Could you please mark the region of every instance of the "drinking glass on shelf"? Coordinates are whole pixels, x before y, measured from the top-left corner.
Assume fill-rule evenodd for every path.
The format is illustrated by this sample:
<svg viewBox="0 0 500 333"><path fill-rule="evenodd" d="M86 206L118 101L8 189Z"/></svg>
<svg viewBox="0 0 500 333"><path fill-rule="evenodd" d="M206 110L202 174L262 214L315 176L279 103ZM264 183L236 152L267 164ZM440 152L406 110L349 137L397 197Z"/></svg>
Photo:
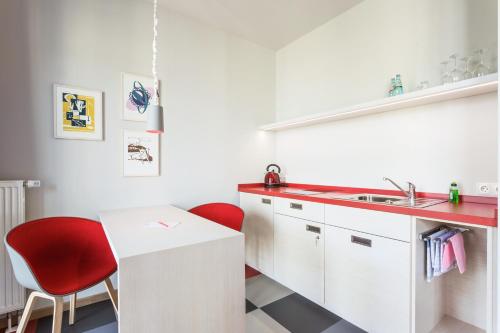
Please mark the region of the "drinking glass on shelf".
<svg viewBox="0 0 500 333"><path fill-rule="evenodd" d="M463 78L466 79L470 79L474 77L474 75L470 67L471 67L471 64L472 56L466 56L460 59L460 60L464 62L464 67Z"/></svg>
<svg viewBox="0 0 500 333"><path fill-rule="evenodd" d="M474 52L478 57L479 59L479 62L473 72L474 77L479 77L487 75L490 73L490 69L484 64L484 55L486 51L485 49L480 49Z"/></svg>
<svg viewBox="0 0 500 333"><path fill-rule="evenodd" d="M457 82L463 80L463 72L458 68L457 63L458 54L454 53L456 54L453 54L449 57L453 66L453 68L450 72L449 77L450 75L450 81L453 82Z"/></svg>
<svg viewBox="0 0 500 333"><path fill-rule="evenodd" d="M429 88L429 81L420 81L419 85L416 87L418 91L419 90L423 90Z"/></svg>
<svg viewBox="0 0 500 333"><path fill-rule="evenodd" d="M449 61L443 61L442 63L441 61L442 71L442 75L441 79L443 84L447 84L452 82L451 79L450 73L448 69L448 67Z"/></svg>

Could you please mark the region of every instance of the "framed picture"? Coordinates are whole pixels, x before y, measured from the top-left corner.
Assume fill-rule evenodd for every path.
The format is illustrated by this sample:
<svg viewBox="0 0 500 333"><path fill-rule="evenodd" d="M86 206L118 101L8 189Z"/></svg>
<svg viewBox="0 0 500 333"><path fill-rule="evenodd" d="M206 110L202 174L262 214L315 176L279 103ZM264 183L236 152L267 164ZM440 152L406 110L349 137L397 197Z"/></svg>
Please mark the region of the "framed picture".
<svg viewBox="0 0 500 333"><path fill-rule="evenodd" d="M155 134L140 131L124 130L124 151L123 155L124 161L124 176L159 176L159 136Z"/></svg>
<svg viewBox="0 0 500 333"><path fill-rule="evenodd" d="M70 139L93 140L103 140L103 112L102 97L103 93L100 91L89 90L78 88L65 86L56 84L53 89L54 97L54 134L55 138Z"/></svg>
<svg viewBox="0 0 500 333"><path fill-rule="evenodd" d="M123 120L140 121L147 121L147 114L154 96L154 79L151 77L141 76L128 73L122 73L122 93L123 115Z"/></svg>

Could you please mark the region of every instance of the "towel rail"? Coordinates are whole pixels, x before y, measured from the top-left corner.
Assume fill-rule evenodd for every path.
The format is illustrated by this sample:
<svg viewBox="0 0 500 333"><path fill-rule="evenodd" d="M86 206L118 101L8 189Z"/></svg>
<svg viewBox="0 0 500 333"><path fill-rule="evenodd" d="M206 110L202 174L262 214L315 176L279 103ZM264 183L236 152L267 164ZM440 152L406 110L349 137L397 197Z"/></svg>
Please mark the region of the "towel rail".
<svg viewBox="0 0 500 333"><path fill-rule="evenodd" d="M423 241L430 239L429 236L435 233L436 232L446 229L456 229L460 231L462 233L466 232L470 232L471 230L467 228L456 227L452 227L444 225L445 226L439 226L435 228L429 230L419 234L419 239Z"/></svg>

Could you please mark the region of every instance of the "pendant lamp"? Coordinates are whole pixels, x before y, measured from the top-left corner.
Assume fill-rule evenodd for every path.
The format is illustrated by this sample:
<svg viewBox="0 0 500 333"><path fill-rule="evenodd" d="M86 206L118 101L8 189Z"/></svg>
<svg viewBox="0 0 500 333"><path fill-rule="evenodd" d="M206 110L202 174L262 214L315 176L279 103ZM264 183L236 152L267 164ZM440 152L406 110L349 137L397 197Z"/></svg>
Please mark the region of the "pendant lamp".
<svg viewBox="0 0 500 333"><path fill-rule="evenodd" d="M151 105L147 113L147 132L160 134L164 132L163 108L160 104L159 87L159 83L157 73L156 63L157 59L157 43L158 29L157 4L158 0L154 0L153 21L153 29L152 58L152 72L154 80L154 94Z"/></svg>

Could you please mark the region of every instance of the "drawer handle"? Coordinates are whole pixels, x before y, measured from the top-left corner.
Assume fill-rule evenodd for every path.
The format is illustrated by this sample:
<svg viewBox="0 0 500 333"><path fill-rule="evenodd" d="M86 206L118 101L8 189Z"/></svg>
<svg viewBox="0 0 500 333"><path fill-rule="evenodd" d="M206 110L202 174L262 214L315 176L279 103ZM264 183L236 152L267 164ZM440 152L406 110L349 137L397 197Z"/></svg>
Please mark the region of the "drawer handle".
<svg viewBox="0 0 500 333"><path fill-rule="evenodd" d="M351 242L356 244L368 247L372 247L372 240L365 238L360 237L352 235L351 236Z"/></svg>
<svg viewBox="0 0 500 333"><path fill-rule="evenodd" d="M262 198L262 200L261 200L263 204L271 204L271 199Z"/></svg>
<svg viewBox="0 0 500 333"><path fill-rule="evenodd" d="M314 226L310 225L306 225L306 231L312 232L314 233L321 234L321 228L319 227Z"/></svg>
<svg viewBox="0 0 500 333"><path fill-rule="evenodd" d="M291 209L302 210L303 208L302 209L302 204L294 203L290 203L290 207Z"/></svg>

